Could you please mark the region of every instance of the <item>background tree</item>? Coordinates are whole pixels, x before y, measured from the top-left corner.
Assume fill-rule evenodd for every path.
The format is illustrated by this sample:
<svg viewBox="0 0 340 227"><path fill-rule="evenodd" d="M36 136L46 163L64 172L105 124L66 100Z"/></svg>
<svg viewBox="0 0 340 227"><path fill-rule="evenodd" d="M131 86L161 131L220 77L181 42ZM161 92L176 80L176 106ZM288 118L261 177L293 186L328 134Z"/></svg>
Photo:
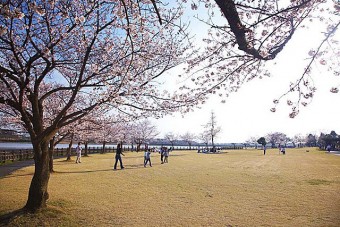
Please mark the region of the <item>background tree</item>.
<svg viewBox="0 0 340 227"><path fill-rule="evenodd" d="M255 149L257 149L258 142L256 141L259 140L255 137L251 137L245 142L249 144L254 144Z"/></svg>
<svg viewBox="0 0 340 227"><path fill-rule="evenodd" d="M300 134L296 134L293 138L293 140L294 144L298 146L299 147L304 147L302 146L306 145L306 137Z"/></svg>
<svg viewBox="0 0 340 227"><path fill-rule="evenodd" d="M261 144L264 148L265 147L267 143L265 138L264 137L260 137L257 141L257 143Z"/></svg>
<svg viewBox="0 0 340 227"><path fill-rule="evenodd" d="M171 144L173 150L174 148L174 143L177 141L178 137L178 136L171 132L169 132L165 134L165 139L169 141Z"/></svg>
<svg viewBox="0 0 340 227"><path fill-rule="evenodd" d="M189 148L190 151L191 149L192 143L193 143L196 137L193 133L187 132L185 134L181 135L181 139L182 139L188 144Z"/></svg>
<svg viewBox="0 0 340 227"><path fill-rule="evenodd" d="M61 143L63 141L68 138L69 134L69 132L68 130L62 131L64 130L59 130L56 134L56 135L52 137L49 142L49 157L50 155L49 167L50 173L52 173L54 172L54 168L53 161L54 152L56 145Z"/></svg>
<svg viewBox="0 0 340 227"><path fill-rule="evenodd" d="M306 146L310 147L314 147L317 146L317 140L315 135L311 134L309 134L306 138Z"/></svg>
<svg viewBox="0 0 340 227"><path fill-rule="evenodd" d="M320 138L320 144L325 150L327 146L330 145L333 150L338 148L339 146L340 148L340 136L334 131L332 131L328 134L321 133Z"/></svg>
<svg viewBox="0 0 340 227"><path fill-rule="evenodd" d="M155 138L159 133L157 130L157 127L148 120L144 120L136 123L133 128L132 134L134 141L137 145L137 152L140 151L141 147L142 144L146 144L149 143L150 140Z"/></svg>
<svg viewBox="0 0 340 227"><path fill-rule="evenodd" d="M198 135L198 139L205 144L206 148L207 149L208 149L208 145L210 140L211 140L211 137L210 132L209 134L206 130L202 132Z"/></svg>
<svg viewBox="0 0 340 227"><path fill-rule="evenodd" d="M217 125L216 117L213 111L211 111L211 115L209 120L207 124L204 127L206 131L205 133L210 135L212 147L215 152L215 148L214 139L221 131L221 127Z"/></svg>
<svg viewBox="0 0 340 227"><path fill-rule="evenodd" d="M271 142L272 148L274 148L278 145L285 145L287 140L287 136L283 133L277 132L273 132L275 133L271 133L267 134L266 139L270 144Z"/></svg>

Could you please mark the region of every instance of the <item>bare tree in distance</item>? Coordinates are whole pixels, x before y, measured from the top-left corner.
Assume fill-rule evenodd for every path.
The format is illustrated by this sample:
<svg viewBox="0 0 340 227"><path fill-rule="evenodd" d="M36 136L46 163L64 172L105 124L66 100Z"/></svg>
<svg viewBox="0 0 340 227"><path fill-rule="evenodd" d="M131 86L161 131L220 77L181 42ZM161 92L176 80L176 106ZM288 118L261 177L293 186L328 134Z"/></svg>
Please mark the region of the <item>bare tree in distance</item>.
<svg viewBox="0 0 340 227"><path fill-rule="evenodd" d="M171 132L169 132L165 134L165 139L169 141L171 144L173 150L174 148L174 143L178 140L178 136Z"/></svg>
<svg viewBox="0 0 340 227"><path fill-rule="evenodd" d="M210 118L208 122L208 123L204 125L205 133L209 135L210 137L213 151L215 151L215 147L214 140L217 135L221 132L221 127L217 125L216 116L214 112L212 110L211 113Z"/></svg>
<svg viewBox="0 0 340 227"><path fill-rule="evenodd" d="M193 133L187 132L186 133L180 136L187 144L188 142L189 150L191 150L192 143L193 143L196 137Z"/></svg>
<svg viewBox="0 0 340 227"><path fill-rule="evenodd" d="M256 141L258 140L257 137L250 137L247 141L246 139L246 143L250 144L254 144L255 149L257 149L258 142Z"/></svg>
<svg viewBox="0 0 340 227"><path fill-rule="evenodd" d="M198 136L198 139L204 143L206 147L206 149L208 149L208 145L210 140L211 140L211 136L209 132L205 130L206 131L201 132Z"/></svg>
<svg viewBox="0 0 340 227"><path fill-rule="evenodd" d="M137 145L136 152L140 151L142 143L143 144L147 144L150 140L155 138L159 133L157 130L157 128L151 121L147 120L143 120L134 124L132 131L131 130L132 137L134 141Z"/></svg>
<svg viewBox="0 0 340 227"><path fill-rule="evenodd" d="M294 135L293 139L292 139L295 145L295 146L300 147L304 146L306 142L306 137L299 133L299 134Z"/></svg>

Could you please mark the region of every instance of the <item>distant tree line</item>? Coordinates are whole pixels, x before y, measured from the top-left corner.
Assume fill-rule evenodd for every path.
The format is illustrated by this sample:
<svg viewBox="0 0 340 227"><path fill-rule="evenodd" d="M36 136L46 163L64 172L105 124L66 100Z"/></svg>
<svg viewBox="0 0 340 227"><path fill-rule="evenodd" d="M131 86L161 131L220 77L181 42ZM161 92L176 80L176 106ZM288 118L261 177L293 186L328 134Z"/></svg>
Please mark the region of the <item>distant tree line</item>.
<svg viewBox="0 0 340 227"><path fill-rule="evenodd" d="M335 131L331 131L329 134L321 132L319 136L311 133L303 137L301 134L296 135L292 138L288 137L286 134L279 132L270 133L265 136L259 138L253 137L246 141L249 144L258 144L264 146L269 146L275 148L281 146L285 146L290 143L294 147L318 147L321 149L325 149L329 144L333 150L340 150L340 136Z"/></svg>
<svg viewBox="0 0 340 227"><path fill-rule="evenodd" d="M0 141L8 142L13 141L25 141L29 142L30 141L29 137L25 134L19 133L17 131L9 129L0 129Z"/></svg>

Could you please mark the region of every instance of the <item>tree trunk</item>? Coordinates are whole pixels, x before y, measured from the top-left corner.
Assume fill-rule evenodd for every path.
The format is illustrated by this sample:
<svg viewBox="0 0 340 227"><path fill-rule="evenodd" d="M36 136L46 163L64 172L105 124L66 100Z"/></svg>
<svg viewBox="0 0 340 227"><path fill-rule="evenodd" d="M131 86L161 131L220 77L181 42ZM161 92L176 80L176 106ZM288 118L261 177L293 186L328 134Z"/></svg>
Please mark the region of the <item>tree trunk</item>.
<svg viewBox="0 0 340 227"><path fill-rule="evenodd" d="M50 140L49 147L49 169L50 173L53 173L54 171L53 166L54 168L53 162L53 158L55 143L54 145L55 141L55 137L54 137Z"/></svg>
<svg viewBox="0 0 340 227"><path fill-rule="evenodd" d="M214 148L215 147L214 144L214 136L212 134L212 147Z"/></svg>
<svg viewBox="0 0 340 227"><path fill-rule="evenodd" d="M69 145L67 151L67 161L71 160L71 151L73 142L73 138L74 134L72 132Z"/></svg>
<svg viewBox="0 0 340 227"><path fill-rule="evenodd" d="M36 142L32 142L34 153L35 171L31 183L29 190L28 199L25 208L30 211L33 212L37 211L38 209L46 207L46 201L48 200L49 196L47 189L48 189L48 183L50 175L49 166L50 159L49 154L48 142L44 142L40 140Z"/></svg>
<svg viewBox="0 0 340 227"><path fill-rule="evenodd" d="M84 142L84 147L85 145L84 151L85 149L84 153L84 156L88 157L88 142L86 142L88 141Z"/></svg>
<svg viewBox="0 0 340 227"><path fill-rule="evenodd" d="M106 152L105 151L106 141L103 141L102 153L101 151L102 154Z"/></svg>

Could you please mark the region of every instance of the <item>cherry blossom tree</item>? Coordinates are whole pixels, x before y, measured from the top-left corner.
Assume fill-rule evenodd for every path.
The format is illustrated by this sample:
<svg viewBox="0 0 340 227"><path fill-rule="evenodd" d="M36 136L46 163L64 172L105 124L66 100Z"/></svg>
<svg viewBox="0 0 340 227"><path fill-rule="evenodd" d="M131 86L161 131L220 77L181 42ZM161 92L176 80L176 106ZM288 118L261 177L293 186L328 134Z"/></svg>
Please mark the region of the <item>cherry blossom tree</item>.
<svg viewBox="0 0 340 227"><path fill-rule="evenodd" d="M253 144L255 149L257 149L258 141L257 143L258 138L253 136L251 137L248 139L247 139L246 143L251 144Z"/></svg>
<svg viewBox="0 0 340 227"><path fill-rule="evenodd" d="M286 134L279 132L273 132L275 133L271 133L267 134L266 139L270 144L271 142L272 148L276 147L276 144L283 145L285 145L287 141L287 137Z"/></svg>
<svg viewBox="0 0 340 227"><path fill-rule="evenodd" d="M93 111L101 110L120 119L128 120L153 115L162 116L170 111L187 110L197 103L190 95L179 91L172 94L159 88L158 81L164 72L174 67L183 61L182 56L190 48L184 24L178 22L182 12L179 7L166 7L153 1L102 1L98 0L88 1L45 0L39 1L29 1L10 0L0 2L0 110L14 122L22 127L29 133L34 151L35 170L30 187L28 198L25 208L31 211L35 211L46 206L46 202L49 197L48 190L50 155L48 151L49 142L60 129L81 119ZM50 117L46 116L49 111L53 112Z"/></svg>
<svg viewBox="0 0 340 227"><path fill-rule="evenodd" d="M150 140L155 138L159 133L157 130L157 127L148 120L143 120L138 122L133 125L133 129L131 131L131 135L134 142L137 146L136 151L139 152L142 144L147 144Z"/></svg>
<svg viewBox="0 0 340 227"><path fill-rule="evenodd" d="M198 136L198 139L203 142L206 146L206 149L208 149L208 145L211 138L211 137L209 132L205 130L206 131L201 132Z"/></svg>
<svg viewBox="0 0 340 227"><path fill-rule="evenodd" d="M54 171L53 159L54 157L54 152L56 145L60 143L71 136L71 133L68 127L64 127L60 129L59 129L55 136L52 137L49 142L49 156L50 160L49 163L49 167L50 173L53 173ZM67 157L69 157L68 154Z"/></svg>
<svg viewBox="0 0 340 227"><path fill-rule="evenodd" d="M189 150L191 150L192 143L193 143L196 137L193 133L189 132L187 132L182 135L181 136L182 140L183 139L187 144L188 142Z"/></svg>
<svg viewBox="0 0 340 227"><path fill-rule="evenodd" d="M294 144L298 146L299 147L301 147L305 145L306 143L306 136L300 135L302 134L296 134L295 136L294 134L293 140Z"/></svg>
<svg viewBox="0 0 340 227"><path fill-rule="evenodd" d="M291 107L290 117L294 118L299 112L299 107L308 105L313 98L317 85L313 83L313 68L322 68L337 76L340 76L339 58L340 52L339 41L336 37L340 23L339 16L340 3L336 0L306 0L286 1L282 0L270 1L254 0L250 1L238 0L199 0L190 2L192 10L199 10L197 18L209 26L208 35L203 40L206 44L204 50L198 53L196 57L187 60L188 66L184 76L191 78L192 82L188 87L200 97L207 93L211 93L219 95L223 104L230 93L238 91L242 84L256 78L262 78L270 75L267 65L269 61L274 61L277 57L294 38L298 30L318 28L314 22L319 22L324 28L324 36L322 40L315 44L315 48L306 53L307 65L296 73L297 80L292 82L287 92L283 92L282 96L274 100L274 106L270 111L275 112L278 105L285 97L287 105ZM340 84L329 89L335 94L339 91ZM203 6L206 10L208 17L202 16ZM194 86L200 88L195 91Z"/></svg>

